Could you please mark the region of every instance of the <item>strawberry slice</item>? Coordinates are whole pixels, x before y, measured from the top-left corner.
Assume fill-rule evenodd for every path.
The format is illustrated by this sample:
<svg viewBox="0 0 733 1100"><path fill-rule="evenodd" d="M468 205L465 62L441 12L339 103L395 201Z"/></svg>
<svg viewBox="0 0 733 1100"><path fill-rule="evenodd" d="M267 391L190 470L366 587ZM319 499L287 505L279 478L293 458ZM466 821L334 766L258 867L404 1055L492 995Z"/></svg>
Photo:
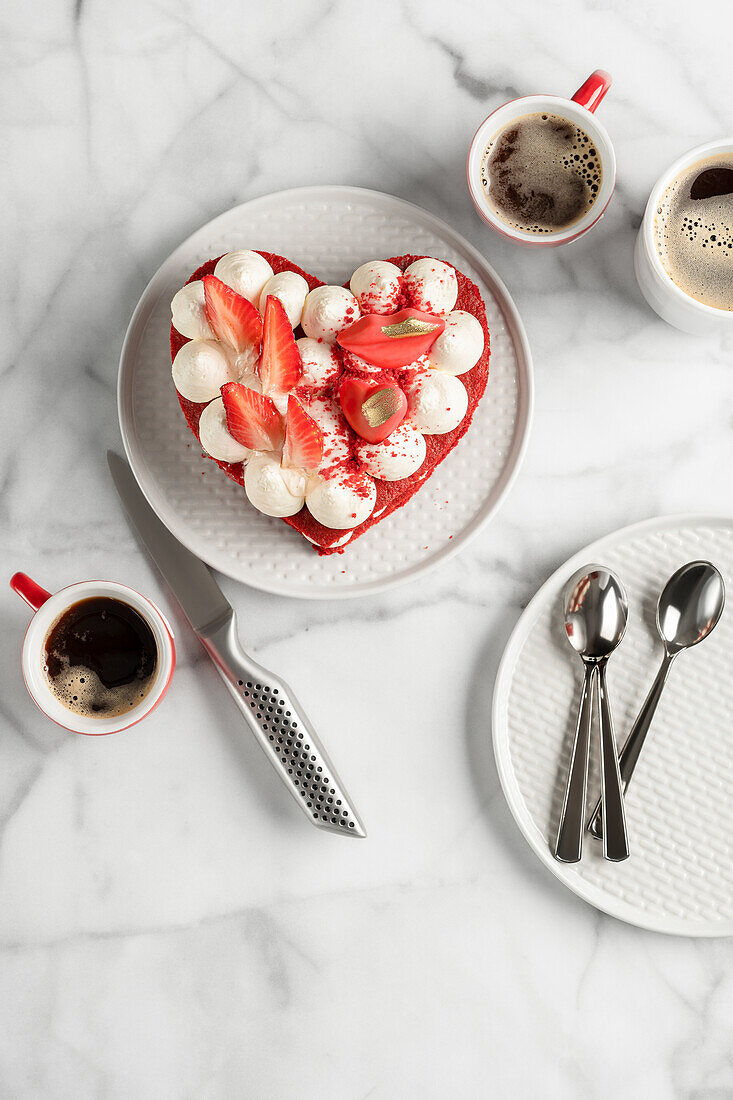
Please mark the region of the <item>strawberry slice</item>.
<svg viewBox="0 0 733 1100"><path fill-rule="evenodd" d="M263 329L261 316L250 302L213 275L206 275L203 279L205 299L205 310L207 318L217 338L228 343L239 353L252 346L259 346L262 340Z"/></svg>
<svg viewBox="0 0 733 1100"><path fill-rule="evenodd" d="M350 376L341 385L339 391L339 399L345 418L357 434L363 439L371 443L382 442L400 424L406 415L408 406L405 394L396 383L385 384Z"/></svg>
<svg viewBox="0 0 733 1100"><path fill-rule="evenodd" d="M262 358L259 370L264 392L268 393L273 392L286 393L297 385L302 369L300 356L295 340L294 334L285 310L279 299L273 296L268 296L265 308Z"/></svg>
<svg viewBox="0 0 733 1100"><path fill-rule="evenodd" d="M236 441L253 450L270 451L278 450L282 445L284 437L284 427L281 415L271 399L239 383L228 383L221 387L221 394L224 404L228 430Z"/></svg>
<svg viewBox="0 0 733 1100"><path fill-rule="evenodd" d="M285 441L283 453L283 465L302 468L308 470L316 470L320 465L323 455L324 438L321 429L313 418L307 413L296 398L290 395L288 399Z"/></svg>
<svg viewBox="0 0 733 1100"><path fill-rule="evenodd" d="M344 349L385 370L395 370L413 363L429 350L445 328L445 319L410 307L390 315L369 314L342 330L338 336L338 344Z"/></svg>

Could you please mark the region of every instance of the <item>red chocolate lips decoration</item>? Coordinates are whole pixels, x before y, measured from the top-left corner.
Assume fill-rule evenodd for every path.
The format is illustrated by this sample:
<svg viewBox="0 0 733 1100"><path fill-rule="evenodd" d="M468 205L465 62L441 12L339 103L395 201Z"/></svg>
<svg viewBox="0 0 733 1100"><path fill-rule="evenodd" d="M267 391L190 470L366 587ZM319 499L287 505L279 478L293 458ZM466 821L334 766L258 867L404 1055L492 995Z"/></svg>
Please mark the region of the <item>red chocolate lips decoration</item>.
<svg viewBox="0 0 733 1100"><path fill-rule="evenodd" d="M338 343L343 349L356 355L373 365L386 370L397 370L414 362L427 352L445 329L445 319L410 307L390 315L367 315L340 332L338 336Z"/></svg>

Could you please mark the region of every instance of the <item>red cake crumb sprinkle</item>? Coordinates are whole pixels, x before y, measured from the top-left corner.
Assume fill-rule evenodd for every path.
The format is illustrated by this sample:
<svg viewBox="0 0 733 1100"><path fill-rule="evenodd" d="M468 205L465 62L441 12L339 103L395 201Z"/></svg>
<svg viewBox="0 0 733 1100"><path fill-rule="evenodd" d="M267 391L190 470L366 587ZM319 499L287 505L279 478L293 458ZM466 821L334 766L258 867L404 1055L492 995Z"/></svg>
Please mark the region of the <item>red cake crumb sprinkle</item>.
<svg viewBox="0 0 733 1100"><path fill-rule="evenodd" d="M485 390L489 375L490 343L483 300L476 285L458 269L454 269L458 280L458 297L453 309L472 313L483 326L485 341L482 356L472 369L460 376L468 395L468 409L461 422L453 431L440 435L425 435L426 458L419 470L409 477L395 482L386 482L375 479L377 497L374 511L368 519L348 532L326 528L315 520L305 506L295 515L284 519L286 524L315 543L314 548L319 554L343 553L353 541L407 502L428 478L468 430L479 401ZM302 276L311 290L324 283L284 257L260 250L256 250L270 263L274 273L292 271ZM198 421L207 403L190 402L178 393L178 400L189 427L198 441ZM242 464L222 462L211 458L231 480L243 487L244 481ZM213 272L220 257L216 257L204 264L191 275L188 282L196 281ZM187 340L171 326L170 347L172 360ZM422 256L406 255L387 259L402 270ZM397 373L401 385L407 385L409 376L414 376L415 371L406 370ZM360 469L355 456L355 444L352 438L353 473ZM346 533L351 535L344 547L332 545L342 539ZM354 487L357 493L365 493L362 484ZM295 336L304 335L298 329Z"/></svg>
<svg viewBox="0 0 733 1100"><path fill-rule="evenodd" d="M343 470L339 470L338 474L339 480L353 491L355 495L361 499L368 499L371 494L369 488L365 485L360 467L353 468L345 467ZM352 513L352 518L355 518L356 513ZM343 531L339 532L343 535Z"/></svg>

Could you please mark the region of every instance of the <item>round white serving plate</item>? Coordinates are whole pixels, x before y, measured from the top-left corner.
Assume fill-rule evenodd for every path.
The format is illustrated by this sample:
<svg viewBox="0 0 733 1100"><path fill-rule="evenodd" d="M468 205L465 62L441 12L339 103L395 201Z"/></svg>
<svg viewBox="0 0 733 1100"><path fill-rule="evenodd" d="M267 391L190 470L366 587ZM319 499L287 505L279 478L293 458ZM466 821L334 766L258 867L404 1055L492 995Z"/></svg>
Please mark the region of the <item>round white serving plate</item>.
<svg viewBox="0 0 733 1100"><path fill-rule="evenodd" d="M495 685L493 708L493 741L499 775L508 804L525 838L545 865L575 893L595 907L625 921L659 932L695 936L733 936L733 606L728 605L711 637L677 658L627 795L626 809L631 855L624 864L603 861L600 845L586 831L580 864L557 863L551 851L556 836L582 679L582 664L564 637L561 596L565 583L583 565L595 562L615 569L629 592L630 614L627 635L607 666L616 737L622 744L646 696L663 654L654 626L657 597L671 573L689 560L709 559L722 571L729 599L733 599L733 518L688 515L653 519L609 535L576 554L543 585L523 613L505 650ZM594 727L589 786L588 817L599 794L597 733Z"/></svg>
<svg viewBox="0 0 733 1100"><path fill-rule="evenodd" d="M308 598L334 598L369 594L414 578L459 550L496 511L516 477L527 443L532 407L532 364L524 327L503 283L477 250L442 221L410 203L379 192L344 186L316 186L280 192L249 201L219 216L193 234L162 265L148 285L132 317L122 349L118 385L120 427L127 456L141 488L156 513L181 542L211 566L236 579L271 593ZM251 508L243 491L202 454L181 413L170 375L169 334L171 299L176 291L205 260L237 248L255 248L282 254L325 281L343 284L357 266L368 259L409 253L434 255L452 262L478 284L484 298L491 338L491 363L488 387L466 436L411 501L338 554L321 557L297 532Z"/></svg>

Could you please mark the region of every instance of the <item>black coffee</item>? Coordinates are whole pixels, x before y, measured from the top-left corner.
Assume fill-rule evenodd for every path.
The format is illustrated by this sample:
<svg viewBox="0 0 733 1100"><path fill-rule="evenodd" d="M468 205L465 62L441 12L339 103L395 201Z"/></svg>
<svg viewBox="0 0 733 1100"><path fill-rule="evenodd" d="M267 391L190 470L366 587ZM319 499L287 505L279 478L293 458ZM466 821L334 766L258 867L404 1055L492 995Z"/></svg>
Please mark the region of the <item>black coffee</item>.
<svg viewBox="0 0 733 1100"><path fill-rule="evenodd" d="M708 305L725 310L733 310L733 153L704 159L684 170L667 188L656 211L655 232L657 252L668 275L686 294Z"/></svg>
<svg viewBox="0 0 733 1100"><path fill-rule="evenodd" d="M136 610L122 601L108 597L92 597L73 604L53 626L46 640L44 669L53 694L70 711L86 717L116 717L128 712L145 698L152 684L157 664L157 647L151 627Z"/></svg>
<svg viewBox="0 0 733 1100"><path fill-rule="evenodd" d="M602 164L593 140L582 128L562 117L543 113L534 113L523 116L509 124L492 139L484 154L482 165L482 179L487 199L499 217L514 228L534 234L550 233L565 229L581 219L595 203L602 181Z"/></svg>

